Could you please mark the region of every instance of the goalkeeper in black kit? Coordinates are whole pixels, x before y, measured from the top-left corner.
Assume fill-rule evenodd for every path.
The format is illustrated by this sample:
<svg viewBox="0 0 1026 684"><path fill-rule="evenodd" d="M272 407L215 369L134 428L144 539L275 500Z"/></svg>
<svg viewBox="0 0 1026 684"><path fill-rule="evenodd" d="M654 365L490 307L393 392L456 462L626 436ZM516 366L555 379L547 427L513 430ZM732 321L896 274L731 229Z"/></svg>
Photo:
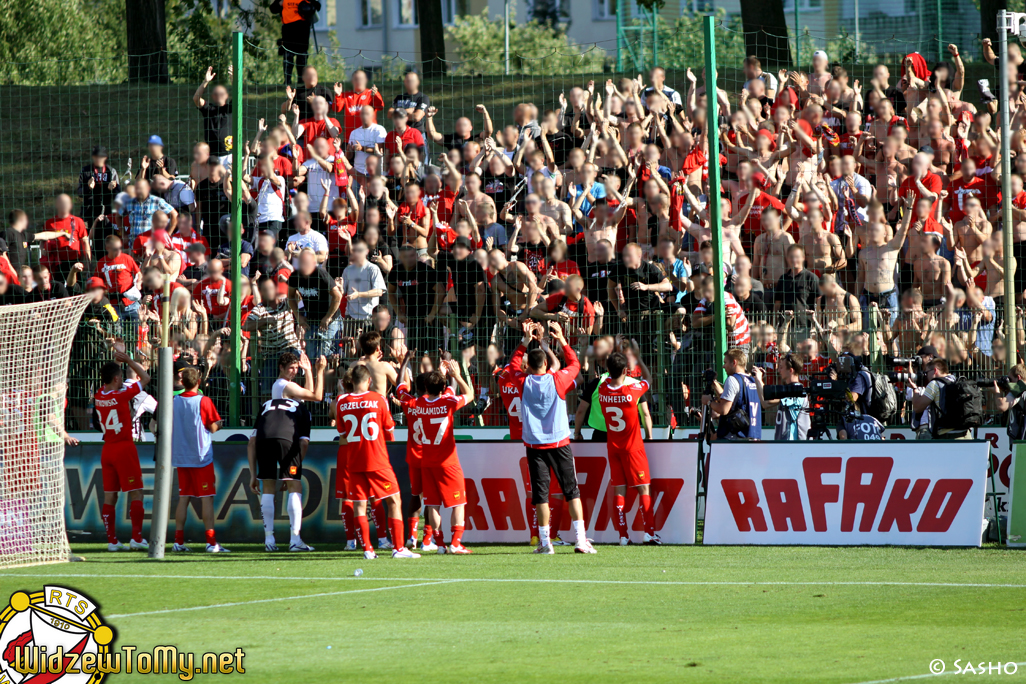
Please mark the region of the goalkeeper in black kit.
<svg viewBox="0 0 1026 684"><path fill-rule="evenodd" d="M286 501L291 533L289 550L296 552L315 550L303 542L300 535L302 520L302 462L308 448L311 433L312 415L303 403L293 399L273 399L264 403L248 445L247 453L251 475L250 488L255 493L261 493L261 512L265 534L265 548L269 551L277 551L274 535L274 500L278 480L284 481L287 489Z"/></svg>

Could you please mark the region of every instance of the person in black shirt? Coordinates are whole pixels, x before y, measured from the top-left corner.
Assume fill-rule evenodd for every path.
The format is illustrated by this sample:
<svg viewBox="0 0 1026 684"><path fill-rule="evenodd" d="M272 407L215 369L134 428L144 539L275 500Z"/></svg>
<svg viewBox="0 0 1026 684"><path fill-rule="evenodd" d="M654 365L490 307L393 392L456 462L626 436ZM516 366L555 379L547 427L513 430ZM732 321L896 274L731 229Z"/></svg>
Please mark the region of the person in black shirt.
<svg viewBox="0 0 1026 684"><path fill-rule="evenodd" d="M389 303L396 314L399 323L405 327L409 348L423 351L432 350L439 346L436 320L444 295L444 280L432 266L418 260L416 249L411 246L403 246L399 251L399 263L392 269L387 278Z"/></svg>
<svg viewBox="0 0 1026 684"><path fill-rule="evenodd" d="M7 256L15 273L20 274L22 269L29 261L29 246L33 241L35 232L30 229L27 213L20 209L13 209L9 215L9 227L3 231L2 236L8 247Z"/></svg>
<svg viewBox="0 0 1026 684"><path fill-rule="evenodd" d="M21 286L9 283L7 275L0 271L0 306L12 305L25 303L29 301L29 295Z"/></svg>
<svg viewBox="0 0 1026 684"><path fill-rule="evenodd" d="M210 147L212 154L219 158L220 164L226 164L233 147L232 127L232 105L227 88L221 84L213 87L209 101L205 100L203 96L207 88L216 76L212 66L207 68L203 81L198 87L192 98L195 105L203 115L204 140ZM233 74L229 66L229 78Z"/></svg>
<svg viewBox="0 0 1026 684"><path fill-rule="evenodd" d="M222 216L230 215L231 203L224 190L224 183L226 172L224 166L216 165L211 167L209 177L200 181L197 185L195 193L197 205L197 213L196 217L200 223L198 231L202 236L206 237L212 250L216 253L225 237L220 228Z"/></svg>
<svg viewBox="0 0 1026 684"><path fill-rule="evenodd" d="M250 274L250 264L255 254L254 246L249 241L242 239L240 245L240 267L242 276L248 278ZM230 268L230 263L232 252L232 248L230 242L224 242L219 247L216 256L224 261L226 269Z"/></svg>
<svg viewBox="0 0 1026 684"><path fill-rule="evenodd" d="M289 279L289 303L296 317L297 327L304 332L307 343L307 355L314 358L339 354L339 348L336 341L342 320L338 313L342 298L342 290L323 267L317 264L315 251L305 248L300 252L298 269L292 273ZM299 308L300 301L304 307Z"/></svg>
<svg viewBox="0 0 1026 684"><path fill-rule="evenodd" d="M289 116L293 103L299 107L301 120L311 118L313 114L312 103L315 97L324 97L327 102L332 103L336 97L332 87L317 83L319 77L315 67L308 66L301 70L302 84L296 88L286 87L287 98L281 109L281 113Z"/></svg>
<svg viewBox="0 0 1026 684"><path fill-rule="evenodd" d="M767 308L763 300L761 293L755 292L752 288L752 282L750 277L742 275L733 283L732 294L750 321L755 320L765 320Z"/></svg>
<svg viewBox="0 0 1026 684"><path fill-rule="evenodd" d="M265 533L265 550L277 551L274 538L275 493L278 488L278 480L285 481L287 492L286 508L289 514L291 531L290 551L314 551L301 540L299 533L302 520L302 464L309 445L312 420L310 412L302 402L292 399L272 399L264 403L247 446L247 454L250 472L250 488L253 493L261 493L261 511Z"/></svg>
<svg viewBox="0 0 1026 684"><path fill-rule="evenodd" d="M91 163L82 168L79 179L78 193L83 199L82 218L87 225L91 224L102 213L104 208L112 209L114 197L120 192L119 177L117 172L114 168L107 165L108 152L104 146L99 145L93 148L91 156Z"/></svg>
<svg viewBox="0 0 1026 684"><path fill-rule="evenodd" d="M147 141L148 154L144 155L140 164L140 169L137 177L145 179L149 181L159 174L163 175L170 179L175 179L178 173L177 162L172 158L164 154L164 144L160 135L151 135Z"/></svg>
<svg viewBox="0 0 1026 684"><path fill-rule="evenodd" d="M673 285L660 268L643 259L641 247L635 243L630 243L623 249L621 261L614 266L609 275L607 283L607 295L614 308L628 339L635 339L644 349L654 351L659 338L658 316L656 312L662 308L662 300L659 293L667 293L673 290ZM618 288L624 299L623 304L619 302Z"/></svg>
<svg viewBox="0 0 1026 684"><path fill-rule="evenodd" d="M791 332L795 341L788 341L791 346L796 346L798 340L808 338L809 318L806 312L814 309L815 298L819 293L819 278L811 271L804 268L805 258L805 251L800 245L792 244L787 251L786 257L789 268L778 281L773 293L774 311L793 311L795 315L795 322Z"/></svg>
<svg viewBox="0 0 1026 684"><path fill-rule="evenodd" d="M616 263L613 256L614 246L610 241L603 239L596 243L595 249L596 261L588 261L586 253L583 249L579 252L580 258L576 259L580 270L585 282L585 294L594 304L601 304L605 312L612 314L607 285L610 274Z"/></svg>
<svg viewBox="0 0 1026 684"><path fill-rule="evenodd" d="M427 95L420 91L420 76L414 71L408 71L404 77L404 92L393 99L392 108L388 111L389 117L395 109L403 108L409 113L408 125L425 134L425 127L424 118L427 110L430 105L430 100Z"/></svg>
<svg viewBox="0 0 1026 684"><path fill-rule="evenodd" d="M452 278L455 301L450 303L450 307L457 320L460 329L461 339L466 347L472 346L475 332L484 310L487 279L480 265L473 256L474 249L471 240L463 235L454 240L452 252L444 252L439 255L439 269L447 269Z"/></svg>
<svg viewBox="0 0 1026 684"><path fill-rule="evenodd" d="M69 293L64 283L53 281L52 276L48 268L44 265L35 265L32 269L36 286L28 295L29 301L38 302L69 297Z"/></svg>

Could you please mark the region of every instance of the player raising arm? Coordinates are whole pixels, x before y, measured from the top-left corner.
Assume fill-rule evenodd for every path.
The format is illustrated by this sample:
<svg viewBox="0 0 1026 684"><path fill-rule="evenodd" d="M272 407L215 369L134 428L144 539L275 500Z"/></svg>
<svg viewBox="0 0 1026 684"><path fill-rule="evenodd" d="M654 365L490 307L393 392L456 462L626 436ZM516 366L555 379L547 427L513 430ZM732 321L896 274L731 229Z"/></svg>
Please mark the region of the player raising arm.
<svg viewBox="0 0 1026 684"><path fill-rule="evenodd" d="M421 480L426 517L425 530L429 525L434 531L434 543L439 553L468 554L472 552L462 545L466 496L465 478L458 458L453 428L456 411L473 401L473 388L462 376L459 363L448 359L443 366L456 382L461 394L446 393L447 386L446 375L442 370L432 371L424 380L424 395L417 398L409 416L413 419L411 431L420 446L422 454ZM440 509L443 505L451 510L452 536L450 546L446 546L441 526Z"/></svg>
<svg viewBox="0 0 1026 684"><path fill-rule="evenodd" d="M392 553L392 558L417 558L421 557L403 546L404 533L398 482L388 458L386 441L392 441L394 426L386 399L370 389L372 377L366 366L355 366L350 369L352 380L352 392L336 403L336 426L340 433L339 443L348 445L347 464L348 489L347 498L353 503L359 539L363 546L365 559L373 559L377 557L370 539L370 530L367 514L368 502L371 497L385 502L394 547Z"/></svg>
<svg viewBox="0 0 1026 684"><path fill-rule="evenodd" d="M319 402L323 400L324 388L324 374L327 364L326 357L322 356L318 357L315 368L311 368L310 360L304 352L299 356L291 352L283 352L279 358L279 376L272 386L271 395L273 399L290 399ZM294 380L300 369L304 371L305 387L301 387Z"/></svg>
<svg viewBox="0 0 1026 684"><path fill-rule="evenodd" d="M150 376L140 364L121 351L114 351L114 361L105 363L101 369L102 388L94 394L94 404L103 433L104 444L101 454L101 466L103 482L103 499L102 516L108 539L108 551L120 551L126 548L117 540L115 510L119 490L127 493L132 532L129 548L147 550L149 544L142 538L143 508L142 477L138 454L134 443L132 430L133 400L150 381ZM137 376L137 382L125 384L121 364L127 364Z"/></svg>
<svg viewBox="0 0 1026 684"><path fill-rule="evenodd" d="M620 535L620 546L631 544L625 513L625 497L627 486L637 488L641 502L641 511L645 530L644 543L657 545L661 542L655 532L649 486L651 481L647 456L642 435L643 428L645 438L652 439L652 424L645 396L650 386L647 369L642 365L644 380L636 380L628 376L629 361L624 353L617 351L609 354L606 364L609 376L598 388L599 402L607 429L607 452L610 471L610 483L614 488L616 515L614 519Z"/></svg>
<svg viewBox="0 0 1026 684"><path fill-rule="evenodd" d="M303 542L300 535L302 520L302 463L309 445L312 416L303 403L294 399L276 398L265 402L248 443L247 453L251 475L250 488L255 493L261 493L261 512L265 534L265 550L277 551L274 535L274 501L278 479L285 482L287 494L287 506L291 534L289 551L306 552L315 550Z"/></svg>

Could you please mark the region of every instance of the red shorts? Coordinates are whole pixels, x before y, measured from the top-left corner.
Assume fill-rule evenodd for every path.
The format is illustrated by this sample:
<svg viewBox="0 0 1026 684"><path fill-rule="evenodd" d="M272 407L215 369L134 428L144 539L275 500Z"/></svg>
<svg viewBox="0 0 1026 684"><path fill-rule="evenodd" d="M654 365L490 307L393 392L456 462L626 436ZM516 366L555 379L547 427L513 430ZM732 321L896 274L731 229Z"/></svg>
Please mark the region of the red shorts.
<svg viewBox="0 0 1026 684"><path fill-rule="evenodd" d="M412 464L408 464L411 493L412 496L420 496L423 492L423 474L422 476L423 470L419 460L416 465Z"/></svg>
<svg viewBox="0 0 1026 684"><path fill-rule="evenodd" d="M633 487L650 484L651 478L647 456L644 451L630 453L610 452L608 458L610 469L610 486L624 486Z"/></svg>
<svg viewBox="0 0 1026 684"><path fill-rule="evenodd" d="M447 466L424 466L421 473L423 489L423 506L442 506L448 508L464 505L466 501L466 491L464 475L461 466L457 464Z"/></svg>
<svg viewBox="0 0 1026 684"><path fill-rule="evenodd" d="M337 499L344 501L349 500L348 494L349 484L349 477L347 465L347 446L339 446L337 458L335 493Z"/></svg>
<svg viewBox="0 0 1026 684"><path fill-rule="evenodd" d="M180 496L205 497L213 496L216 492L215 487L215 476L213 462L201 467L178 467L177 471Z"/></svg>
<svg viewBox="0 0 1026 684"><path fill-rule="evenodd" d="M392 469L390 467L374 471L350 472L348 476L347 491L347 498L352 501L366 501L372 498L379 500L399 495L399 486L395 475Z"/></svg>
<svg viewBox="0 0 1026 684"><path fill-rule="evenodd" d="M134 443L130 441L103 444L101 455L101 466L103 482L103 488L105 492L114 492L121 491L125 492L138 490L143 488L142 475L137 451Z"/></svg>

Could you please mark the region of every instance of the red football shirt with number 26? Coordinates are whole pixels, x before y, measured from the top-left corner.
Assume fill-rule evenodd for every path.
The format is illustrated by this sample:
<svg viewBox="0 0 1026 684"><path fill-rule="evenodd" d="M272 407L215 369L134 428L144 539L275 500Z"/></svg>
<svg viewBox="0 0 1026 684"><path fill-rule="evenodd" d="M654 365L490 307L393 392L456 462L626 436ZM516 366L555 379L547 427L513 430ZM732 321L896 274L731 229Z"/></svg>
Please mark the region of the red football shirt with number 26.
<svg viewBox="0 0 1026 684"><path fill-rule="evenodd" d="M350 472L369 472L391 468L387 450L386 441L392 441L395 426L384 397L372 390L359 394L348 394L340 396L336 402L336 426L341 436L347 443L347 467Z"/></svg>

